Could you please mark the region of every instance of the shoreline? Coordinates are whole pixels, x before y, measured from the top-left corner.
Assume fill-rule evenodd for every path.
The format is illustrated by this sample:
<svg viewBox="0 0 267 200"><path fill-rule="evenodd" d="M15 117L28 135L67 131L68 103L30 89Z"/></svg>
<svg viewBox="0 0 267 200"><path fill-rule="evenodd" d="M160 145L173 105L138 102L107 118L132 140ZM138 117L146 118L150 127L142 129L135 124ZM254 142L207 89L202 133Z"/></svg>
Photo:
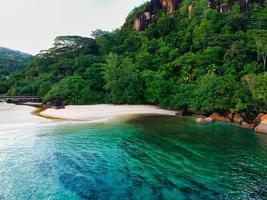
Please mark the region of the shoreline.
<svg viewBox="0 0 267 200"><path fill-rule="evenodd" d="M19 105L4 103L0 103L0 125L9 124L41 123L62 122L74 122L97 123L105 123L113 121L126 121L133 118L140 116L151 115L157 115L176 116L180 114L176 111L162 109L158 106L148 105L118 105L108 104L86 105L69 105L62 109L50 108L40 105ZM250 129L254 129L258 133L267 133L267 115L262 114L262 115L257 117L258 123L249 124L237 113L229 119L229 116L224 117L218 113L214 113L214 114L208 117L196 115L194 117L196 123L204 124L211 123L215 121L220 122L231 122L237 124L239 124L240 128Z"/></svg>
<svg viewBox="0 0 267 200"><path fill-rule="evenodd" d="M0 125L7 124L17 124L36 123L43 123L50 122L50 120L49 120L33 114L37 109L36 107L25 105L20 105L4 103L0 103Z"/></svg>
<svg viewBox="0 0 267 200"><path fill-rule="evenodd" d="M52 119L57 120L87 122L107 122L116 120L121 119L127 119L132 118L139 115L164 115L175 116L175 111L166 110L161 108L157 106L147 105L124 105L102 104L98 104L96 105L71 105L67 106L63 109L45 108L39 112L37 112L37 115L48 119Z"/></svg>
<svg viewBox="0 0 267 200"><path fill-rule="evenodd" d="M88 105L67 106L63 109L58 109L42 107L43 106L21 105L10 104L4 103L0 103L0 124L11 124L30 123L34 122L39 123L46 123L58 121L72 121L93 123L97 123L108 122L121 119L125 120L140 115L164 115L175 116L175 111L171 111L162 109L157 106L147 105L114 105L110 104Z"/></svg>

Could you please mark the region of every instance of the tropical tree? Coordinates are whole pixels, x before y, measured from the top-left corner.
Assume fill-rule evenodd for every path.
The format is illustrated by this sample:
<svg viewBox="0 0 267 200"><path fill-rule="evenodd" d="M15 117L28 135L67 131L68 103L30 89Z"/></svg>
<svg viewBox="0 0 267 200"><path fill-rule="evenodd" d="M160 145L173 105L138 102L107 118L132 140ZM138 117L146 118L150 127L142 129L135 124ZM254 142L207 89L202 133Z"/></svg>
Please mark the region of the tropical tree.
<svg viewBox="0 0 267 200"><path fill-rule="evenodd" d="M120 104L125 103L139 103L143 101L143 84L138 73L135 69L136 68L131 59L121 57L116 54L110 54L107 58L107 64L104 70L104 78L106 83L105 87L109 94L109 98L111 102Z"/></svg>

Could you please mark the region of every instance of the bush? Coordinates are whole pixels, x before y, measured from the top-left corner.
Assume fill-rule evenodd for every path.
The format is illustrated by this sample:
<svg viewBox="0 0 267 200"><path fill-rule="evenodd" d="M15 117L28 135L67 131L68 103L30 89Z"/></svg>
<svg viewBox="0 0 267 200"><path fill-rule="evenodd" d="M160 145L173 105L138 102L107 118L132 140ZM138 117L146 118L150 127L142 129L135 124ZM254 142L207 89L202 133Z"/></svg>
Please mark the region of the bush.
<svg viewBox="0 0 267 200"><path fill-rule="evenodd" d="M79 76L71 76L64 79L63 79L58 83L54 85L44 98L44 100L45 102L56 99L61 99L65 101L65 103L70 104L84 104L85 102L84 100L82 91L87 87L87 82Z"/></svg>

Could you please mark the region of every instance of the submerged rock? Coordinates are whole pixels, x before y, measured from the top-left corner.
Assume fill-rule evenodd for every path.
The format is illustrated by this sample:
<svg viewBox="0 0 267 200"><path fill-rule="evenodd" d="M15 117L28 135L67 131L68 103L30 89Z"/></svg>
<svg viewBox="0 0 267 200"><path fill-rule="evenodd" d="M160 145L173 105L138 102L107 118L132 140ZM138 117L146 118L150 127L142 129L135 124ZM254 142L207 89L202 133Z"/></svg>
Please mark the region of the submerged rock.
<svg viewBox="0 0 267 200"><path fill-rule="evenodd" d="M209 123L210 123L214 121L213 119L214 118L209 117L205 118L205 121Z"/></svg>
<svg viewBox="0 0 267 200"><path fill-rule="evenodd" d="M204 118L197 118L195 121L195 122L200 123L205 123Z"/></svg>
<svg viewBox="0 0 267 200"><path fill-rule="evenodd" d="M197 123L204 124L206 123L204 119L205 118L198 118L195 120Z"/></svg>
<svg viewBox="0 0 267 200"><path fill-rule="evenodd" d="M199 117L201 118L198 118L195 120L196 122L201 124L205 124L213 122L213 119L209 117L207 118Z"/></svg>

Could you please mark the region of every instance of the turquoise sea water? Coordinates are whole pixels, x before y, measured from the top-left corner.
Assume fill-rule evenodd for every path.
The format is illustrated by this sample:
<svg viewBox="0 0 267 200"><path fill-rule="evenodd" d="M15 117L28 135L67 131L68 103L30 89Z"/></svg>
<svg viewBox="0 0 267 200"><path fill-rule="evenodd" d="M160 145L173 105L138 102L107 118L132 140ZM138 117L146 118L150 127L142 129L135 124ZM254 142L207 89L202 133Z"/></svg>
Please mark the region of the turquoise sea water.
<svg viewBox="0 0 267 200"><path fill-rule="evenodd" d="M112 199L116 200L139 199L143 200L172 199L178 200L202 199L207 200L212 199L239 200L250 199L267 199L267 135L256 135L253 131L243 130L232 124L220 124L200 125L196 124L190 119L181 119L174 117L151 116L149 117L140 117L131 121L97 125L83 124L27 125L15 127L0 126L0 200L61 199L65 200L92 199Z"/></svg>

